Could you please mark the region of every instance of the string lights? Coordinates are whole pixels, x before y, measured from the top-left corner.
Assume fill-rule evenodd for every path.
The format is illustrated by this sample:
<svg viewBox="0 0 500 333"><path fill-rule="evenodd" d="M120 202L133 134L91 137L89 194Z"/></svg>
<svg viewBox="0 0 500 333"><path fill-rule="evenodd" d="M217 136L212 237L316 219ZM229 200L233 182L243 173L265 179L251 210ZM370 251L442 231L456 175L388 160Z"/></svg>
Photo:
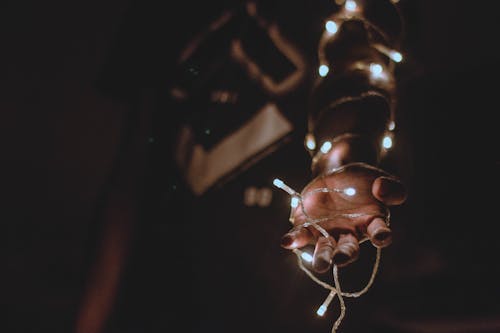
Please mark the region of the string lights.
<svg viewBox="0 0 500 333"><path fill-rule="evenodd" d="M354 298L359 297L367 292L373 283L378 270L381 256L381 249L376 246L376 256L371 275L365 287L359 291L355 292L343 292L340 286L340 282L338 274L338 268L336 264L332 265L333 281L333 285L325 282L320 279L305 266L304 262L308 264L312 263L313 259L312 255L297 248L292 250L297 257L297 263L301 270L316 283L329 291L327 296L316 312L318 316L322 317L335 297L338 297L340 308L340 313L333 325L331 332L335 333L338 329L345 315L346 309L343 297ZM301 194L296 191L279 179L277 177L273 182L274 186L286 192L292 197L290 201L291 210L290 213L290 222L294 225L294 213L297 209L301 209L303 214L306 218L306 222L300 225L303 227L313 227L319 231L323 236L329 239L330 235L320 224L320 223L341 218L346 219L352 219L364 216L371 216L377 213L341 213L330 216L322 216L313 218L304 206L304 200L308 197L317 193L335 193L344 195L347 198L353 198L358 194L358 190L354 187L350 186L343 188L331 188L323 187L314 189ZM386 208L385 224L389 225L390 213ZM332 171L332 175L344 170L345 166ZM362 238L359 243L367 242L368 238Z"/></svg>
<svg viewBox="0 0 500 333"><path fill-rule="evenodd" d="M331 65L324 54L324 50L326 43L336 36L337 32L341 29L343 23L354 18L364 24L367 29L368 33L369 46L389 58L391 62L388 67L384 64L373 62L374 63L354 62L350 67L343 70L362 70L368 72L368 77L373 84L382 83L388 84L393 83L392 70L393 72L393 64L401 63L404 59L402 54L398 50L392 49L381 43L369 32L372 30L378 31L378 28L374 26L361 15L363 7L354 0L335 0L336 3L343 6L343 10L331 16L325 23L325 29L318 46L318 58L320 65L318 68L318 73L320 77L325 77L331 73L330 67ZM386 135L382 138L381 147L385 153L392 148L394 144L394 137L393 133L395 126L395 122L391 120L388 125ZM317 143L313 135L310 132L305 139L305 146L310 152L315 151ZM320 151L325 155L332 147L331 142L325 141L320 147ZM390 0L394 4L399 1Z"/></svg>
<svg viewBox="0 0 500 333"><path fill-rule="evenodd" d="M324 47L331 39L335 37L342 25L345 21L355 19L363 23L367 29L370 47L373 48L390 59L394 63L399 63L403 61L404 57L398 50L392 49L377 41L378 40L370 31L374 30L380 32L379 29L361 15L358 14L362 12L362 8L355 0L348 0L344 1L339 1L338 4L343 4L343 10L330 17L325 24L325 29L318 46L318 56L320 64L318 72L321 77L327 76L330 70L329 66L331 66L324 55ZM397 3L399 1L392 1L393 3Z"/></svg>
<svg viewBox="0 0 500 333"><path fill-rule="evenodd" d="M361 77L366 78L370 85L391 94L395 85L394 72L395 66L404 60L403 54L391 46L391 38L383 31L384 23L380 26L366 19L363 12L371 7L364 2L357 2L353 0L335 0L335 4L342 6L338 12L328 17L324 24L324 29L318 44L318 63L317 74L320 78L319 82L333 82L324 78L331 75L347 76L351 72L361 73ZM330 226L335 223L336 218L340 221L350 221L362 217L372 217L381 213L375 212L346 213L341 211L340 213L330 212L335 215L321 216L313 216L307 211L304 201L311 195L326 193L335 196L341 196L343 201L353 202L366 191L355 186L346 185L338 188L321 187L299 193L287 185L281 179L275 179L273 184L290 195L290 223L295 226L295 220L298 212L300 219L300 227L316 229L330 244L334 248L332 237L321 225L328 222ZM315 258L309 253L298 248L293 249L299 267L313 281L328 291L328 295L316 310L316 315L323 317L336 296L341 310L332 327L332 333L336 332L340 326L346 312L345 298L357 298L366 293L372 285L377 273L381 256L381 248L376 242L372 241L372 245L377 249L371 275L364 288L356 292L345 292L341 290L338 268L336 262L332 266L333 281L329 284L318 277L309 269ZM331 51L338 40L342 46L349 45L344 41L350 39L344 35L353 29L342 30L344 23L353 21L363 27L366 34L366 41L362 39L361 47L365 47L369 50L370 57L353 57L353 59L341 59L342 51L335 57ZM323 156L331 151L337 139L315 138L312 130L304 137L304 146L313 156L313 165L318 156ZM394 116L391 109L390 120L387 124L380 143L382 153L385 153L394 146L394 132L395 127ZM347 95L339 97L328 106L332 109L340 102L362 99L373 93L369 92L360 94L356 95ZM390 216L389 208L386 208L385 216L380 223L389 226ZM343 170L344 166L327 174L332 175ZM368 237L360 238L359 243L367 241ZM400 0L390 0L393 5ZM390 99L386 95L381 98ZM352 135L349 133L338 136Z"/></svg>

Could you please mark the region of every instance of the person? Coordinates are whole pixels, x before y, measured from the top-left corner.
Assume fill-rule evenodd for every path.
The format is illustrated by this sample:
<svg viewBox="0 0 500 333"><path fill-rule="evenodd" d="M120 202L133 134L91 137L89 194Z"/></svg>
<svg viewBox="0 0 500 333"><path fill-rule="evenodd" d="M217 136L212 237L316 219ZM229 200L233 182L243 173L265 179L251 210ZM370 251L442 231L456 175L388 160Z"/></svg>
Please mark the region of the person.
<svg viewBox="0 0 500 333"><path fill-rule="evenodd" d="M145 167L139 158L123 164L147 178L128 178L122 170L113 184L120 189L120 178L125 179L125 192L145 193L135 199L140 205L118 204L150 223L137 228L105 228L101 260L97 260L89 290L83 299L77 323L77 332L111 332L160 331L178 323L187 331L209 330L251 332L264 326L273 331L298 331L309 328L312 322L302 313L286 321L287 303L279 304L293 289L293 281L283 282L275 289L279 273L291 269L279 263L276 255L263 259L280 237L281 246L291 250L314 244L312 269L323 274L334 264L343 267L355 261L359 254L359 243L366 237L377 247L386 247L391 243L388 209L406 201L406 189L397 177L379 166L387 151L381 144L394 127L397 89L395 74L402 21L396 5L388 0L348 1L324 5L328 10L311 9L303 3L287 4L284 11L281 2L241 2L221 12L220 7L211 3L212 21L200 20L207 27L180 48L178 60L168 58L173 65L162 72L170 77L158 99L150 136L139 133L140 148L148 140L150 156ZM294 227L279 237L276 225L251 225L260 213L283 222L283 207L270 203L267 187L273 175L287 176L296 183L307 178L308 168L312 178L304 187L303 209L296 209L293 216ZM354 200L340 199L335 194L306 196L315 189L339 187L356 189ZM309 214L332 217L338 213L362 214L345 218L328 218L321 226L329 233L328 238L309 223ZM305 137L307 151L298 151L289 147L301 137ZM260 206L264 212L244 213L241 206L242 189L245 194L245 211ZM259 237L258 249L247 240ZM298 27L294 22L299 17L307 22ZM186 35L192 36L194 28L186 28ZM110 70L106 76L109 80L117 70ZM200 18L191 17L184 27ZM279 162L293 160L293 166ZM195 15L186 8L186 15ZM108 290L107 296L98 290Z"/></svg>

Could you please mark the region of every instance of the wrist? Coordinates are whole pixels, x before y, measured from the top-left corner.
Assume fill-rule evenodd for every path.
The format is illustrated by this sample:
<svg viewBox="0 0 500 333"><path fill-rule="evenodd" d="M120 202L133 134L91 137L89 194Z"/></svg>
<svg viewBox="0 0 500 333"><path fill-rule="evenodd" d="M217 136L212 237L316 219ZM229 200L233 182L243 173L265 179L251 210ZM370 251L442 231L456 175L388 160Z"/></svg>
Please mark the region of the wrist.
<svg viewBox="0 0 500 333"><path fill-rule="evenodd" d="M378 140L357 134L351 133L345 133L328 140L324 140L319 143L319 148L312 158L311 166L311 170L314 177L322 174L332 169L337 168L349 163L360 162L375 166L379 163L380 149L379 145L375 143Z"/></svg>

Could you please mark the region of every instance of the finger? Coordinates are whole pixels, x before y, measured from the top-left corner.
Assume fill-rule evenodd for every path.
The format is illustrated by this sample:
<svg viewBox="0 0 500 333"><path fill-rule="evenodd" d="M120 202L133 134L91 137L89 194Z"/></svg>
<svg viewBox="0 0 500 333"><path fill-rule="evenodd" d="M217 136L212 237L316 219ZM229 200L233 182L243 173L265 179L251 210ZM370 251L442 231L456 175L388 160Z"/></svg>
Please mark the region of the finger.
<svg viewBox="0 0 500 333"><path fill-rule="evenodd" d="M402 204L406 200L407 194L406 188L404 186L398 179L382 176L377 178L376 178L372 186L372 194L379 200L385 204L389 206Z"/></svg>
<svg viewBox="0 0 500 333"><path fill-rule="evenodd" d="M336 248L335 248L332 261L339 267L344 266L354 261L358 258L359 254L359 243L355 236L349 233L350 234L341 234L338 241Z"/></svg>
<svg viewBox="0 0 500 333"><path fill-rule="evenodd" d="M382 248L387 246L391 244L392 240L392 232L387 226L387 225L383 219L377 217L370 222L367 227L367 234L370 239L372 243L375 247Z"/></svg>
<svg viewBox="0 0 500 333"><path fill-rule="evenodd" d="M335 240L331 237L327 238L323 236L320 236L317 241L315 247L313 258L313 269L320 273L326 272L330 267L332 263L332 260L334 252L335 244Z"/></svg>
<svg viewBox="0 0 500 333"><path fill-rule="evenodd" d="M281 246L287 249L293 249L302 247L313 242L315 238L311 232L307 228L299 226L291 230L281 238Z"/></svg>

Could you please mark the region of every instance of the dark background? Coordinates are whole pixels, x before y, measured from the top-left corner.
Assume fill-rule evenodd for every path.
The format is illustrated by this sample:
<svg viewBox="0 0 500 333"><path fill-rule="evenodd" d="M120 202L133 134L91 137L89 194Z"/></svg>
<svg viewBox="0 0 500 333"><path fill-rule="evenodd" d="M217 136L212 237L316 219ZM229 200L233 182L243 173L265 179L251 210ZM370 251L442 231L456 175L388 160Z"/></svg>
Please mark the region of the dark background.
<svg viewBox="0 0 500 333"><path fill-rule="evenodd" d="M148 96L167 82L180 47L228 3L180 2L87 1L79 4L63 2L8 1L1 4L1 81L0 118L2 142L2 250L1 298L7 310L1 324L4 332L72 332L99 234L99 214L110 180L125 161L144 158L141 148L149 149L149 123L156 103L148 104ZM371 292L359 300L350 301L344 328L347 333L355 330L393 332L500 332L498 242L499 132L497 126L499 57L496 45L499 20L490 3L400 0L406 26L403 49L406 59L400 70L400 99L395 146L389 158L409 188L409 200L393 212L394 244L384 252L382 271ZM278 193L268 211L249 213L246 218L268 219L266 236L257 241L265 247L270 259L264 264L252 256L234 277L245 282L246 293L265 314L254 313L250 304L246 314L224 319L227 326L218 326L200 314L205 310L217 317L216 297L196 307L195 315L175 319L189 328L207 322L206 331L234 331L238 324L242 331L329 331L335 313L320 321L311 314L326 295L303 276L273 276L270 270L298 271L292 258L276 245L288 226L278 222L287 216ZM166 332L171 324L166 313L172 306L185 309L193 292L189 287L179 287L175 297L168 292L174 287L168 278L184 274L193 282L204 275L191 266L192 271L179 271L167 259L171 237L184 237L169 225L146 227L137 244L158 243L131 253L129 267L107 330L111 332ZM262 185L271 178L261 178L268 167L299 185L307 183L307 159L298 134L277 156L266 159L245 174L242 183ZM282 15L296 17L314 12L315 6L279 3ZM139 118L147 125L139 132L137 151L124 148ZM239 191L237 178L213 197L221 201ZM247 224L238 230L238 239L250 244L256 242L255 233ZM287 171L274 168L283 156L299 159ZM244 280L249 266L264 281L261 286ZM273 303L258 304L260 292L270 298L277 291ZM202 268L224 272L228 265ZM215 206L212 202L200 202L200 210ZM352 278L361 273L354 270L345 273ZM232 286L227 293L240 290ZM166 131L174 122L165 124Z"/></svg>

